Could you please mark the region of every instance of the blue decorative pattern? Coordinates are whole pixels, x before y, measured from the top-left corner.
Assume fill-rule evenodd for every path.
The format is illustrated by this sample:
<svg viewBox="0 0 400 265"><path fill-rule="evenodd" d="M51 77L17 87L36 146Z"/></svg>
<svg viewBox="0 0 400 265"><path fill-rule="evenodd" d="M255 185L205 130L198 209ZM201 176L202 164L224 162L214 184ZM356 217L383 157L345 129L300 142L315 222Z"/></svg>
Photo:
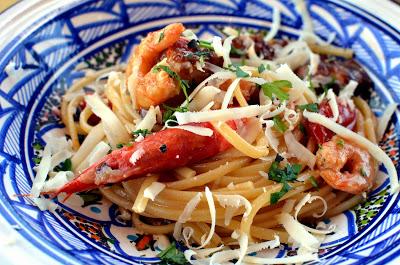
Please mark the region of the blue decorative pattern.
<svg viewBox="0 0 400 265"><path fill-rule="evenodd" d="M122 50L119 58L112 63L127 61L133 46L139 42L141 34L174 21L182 21L188 25L199 25L200 34L217 34L216 26L228 24L259 27L272 19L272 6L278 6L282 14L282 22L288 29L279 34L291 36L301 27L301 19L290 0L277 1L215 0L186 1L174 0L143 1L139 0L85 0L77 5L71 6L41 26L32 23L33 32L29 37L19 40L15 49L0 52L0 160L0 172L3 180L0 184L0 212L10 224L19 225L21 234L49 255L64 263L79 264L135 264L158 261L152 258L124 256L122 250L112 249L107 243L100 245L73 227L61 213L54 214L39 211L28 197L13 195L30 193L33 151L31 147L33 139L38 138L45 132L43 116L50 111L57 101L55 95L83 76L85 67L89 69L92 56L106 48L120 45ZM336 44L354 49L358 61L362 63L376 82L376 91L380 101L373 108L379 116L388 101L400 101L400 33L394 33L390 26L366 16L355 7L336 1L313 0L308 2L316 33L326 39L331 32L336 33ZM400 252L400 201L390 195L379 214L364 228L345 242L324 254L322 261L327 264L366 264L370 262L383 263L397 257ZM400 126L396 117L394 134L398 134ZM100 232L107 237L111 228L107 227ZM114 222L115 227L122 226Z"/></svg>

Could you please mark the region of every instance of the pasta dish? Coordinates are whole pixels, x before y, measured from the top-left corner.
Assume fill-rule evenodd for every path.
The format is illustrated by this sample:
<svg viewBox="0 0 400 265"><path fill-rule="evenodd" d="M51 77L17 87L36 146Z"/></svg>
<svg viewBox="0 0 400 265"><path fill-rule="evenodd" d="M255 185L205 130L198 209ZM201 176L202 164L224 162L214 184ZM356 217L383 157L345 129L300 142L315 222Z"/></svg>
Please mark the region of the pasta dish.
<svg viewBox="0 0 400 265"><path fill-rule="evenodd" d="M322 223L323 218L334 216L359 204L376 185L378 167L381 163L389 173L391 193L398 192L399 185L396 170L391 160L378 145L397 105L389 105L382 119L375 117L367 102L372 83L366 72L353 58L353 50L335 46L313 34L309 16L299 4L303 17L303 30L299 39L277 38L280 23L279 12L275 9L273 25L269 32L225 27L220 35L204 40L178 22L150 33L135 47L128 63L93 72L73 84L63 96L60 108L60 118L65 127L65 136L48 140L40 154L30 196L42 210L55 209L55 204L50 200L62 195L64 201L73 193L97 189L131 219L134 226L145 234L163 234L186 247L178 254L175 243L158 255L171 264L284 264L299 263L318 259L318 250L326 235L335 231L335 226ZM282 243L297 247L297 255L279 258L267 258L249 255L260 250L278 248ZM171 258L171 251L178 255Z"/></svg>

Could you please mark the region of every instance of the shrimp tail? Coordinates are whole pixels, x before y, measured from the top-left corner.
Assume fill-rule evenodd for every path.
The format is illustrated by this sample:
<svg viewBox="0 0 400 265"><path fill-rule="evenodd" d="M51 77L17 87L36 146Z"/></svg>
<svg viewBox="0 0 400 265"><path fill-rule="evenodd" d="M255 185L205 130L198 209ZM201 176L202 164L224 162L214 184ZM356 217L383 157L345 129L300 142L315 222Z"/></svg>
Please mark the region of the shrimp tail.
<svg viewBox="0 0 400 265"><path fill-rule="evenodd" d="M112 152L96 163L85 170L72 180L56 191L52 194L55 196L62 192L69 194L97 188L106 185L124 181L151 173L155 173L180 167L206 159L228 149L231 145L227 142L223 136L218 133L210 123L206 122L204 123L197 123L192 125L210 129L214 132L212 136L203 136L184 130L175 128L171 128L157 132L148 136L143 140L131 146L127 146ZM230 127L236 130L236 121L228 121Z"/></svg>

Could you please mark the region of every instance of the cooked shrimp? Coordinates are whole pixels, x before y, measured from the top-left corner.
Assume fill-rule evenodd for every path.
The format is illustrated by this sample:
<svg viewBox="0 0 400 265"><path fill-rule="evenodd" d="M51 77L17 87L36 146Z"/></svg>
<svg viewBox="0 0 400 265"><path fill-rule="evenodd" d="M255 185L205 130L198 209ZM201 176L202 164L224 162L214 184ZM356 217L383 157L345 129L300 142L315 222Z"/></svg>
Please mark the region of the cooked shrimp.
<svg viewBox="0 0 400 265"><path fill-rule="evenodd" d="M317 157L316 162L317 166L320 170L321 177L333 188L354 194L358 194L371 189L375 181L376 173L375 162L370 154L356 145L336 136L329 141L324 143L317 152Z"/></svg>
<svg viewBox="0 0 400 265"><path fill-rule="evenodd" d="M179 23L175 23L167 26L161 30L149 33L134 50L127 66L126 73L129 91L134 97L137 107L142 108L148 108L151 106L156 106L170 98L179 94L180 89L176 80L172 78L164 71L154 72L150 71L159 60L164 50L166 50L179 40L181 34L185 29L183 25Z"/></svg>

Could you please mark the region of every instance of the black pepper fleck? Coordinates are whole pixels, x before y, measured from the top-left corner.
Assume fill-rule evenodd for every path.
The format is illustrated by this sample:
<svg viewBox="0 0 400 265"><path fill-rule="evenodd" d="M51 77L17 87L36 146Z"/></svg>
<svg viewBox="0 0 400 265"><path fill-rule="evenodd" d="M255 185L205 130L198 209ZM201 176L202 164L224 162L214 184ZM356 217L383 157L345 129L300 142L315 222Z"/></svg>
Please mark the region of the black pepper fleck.
<svg viewBox="0 0 400 265"><path fill-rule="evenodd" d="M167 151L167 147L166 144L164 144L159 147L161 148L159 148L162 153L165 153Z"/></svg>

